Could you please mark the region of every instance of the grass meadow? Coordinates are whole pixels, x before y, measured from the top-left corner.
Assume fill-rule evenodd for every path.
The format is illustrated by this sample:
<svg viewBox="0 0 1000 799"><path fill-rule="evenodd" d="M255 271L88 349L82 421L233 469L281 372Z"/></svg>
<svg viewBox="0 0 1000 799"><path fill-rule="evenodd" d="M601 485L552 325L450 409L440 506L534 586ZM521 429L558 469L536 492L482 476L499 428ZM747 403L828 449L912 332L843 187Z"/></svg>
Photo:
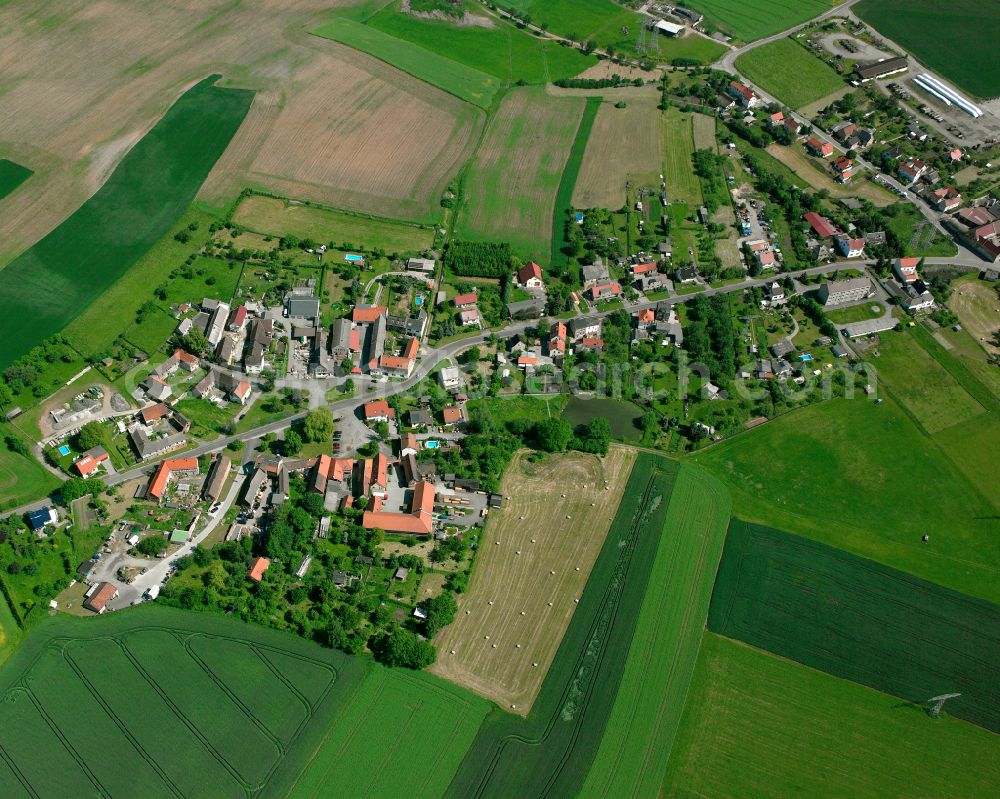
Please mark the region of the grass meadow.
<svg viewBox="0 0 1000 799"><path fill-rule="evenodd" d="M949 704L948 713L1000 733L1000 688L995 679L995 665L1000 657L1000 606L964 595L816 541L734 519L730 527L713 594L707 625L712 631L917 704L945 692L962 693Z"/></svg>
<svg viewBox="0 0 1000 799"><path fill-rule="evenodd" d="M692 115L670 107L664 116L665 144L665 165L664 176L667 186L665 191L670 202L681 202L693 208L700 206L702 202L701 184L693 169L692 155L694 150Z"/></svg>
<svg viewBox="0 0 1000 799"><path fill-rule="evenodd" d="M21 640L22 632L5 597L0 592L0 667L13 652Z"/></svg>
<svg viewBox="0 0 1000 799"><path fill-rule="evenodd" d="M795 110L837 91L844 85L843 79L830 67L791 38L784 38L753 49L736 59L736 68L751 81Z"/></svg>
<svg viewBox="0 0 1000 799"><path fill-rule="evenodd" d="M59 480L33 457L28 457L12 451L8 448L5 440L0 439L0 508L16 507L33 500L46 496L60 484ZM12 426L7 425L0 431L5 436L20 436Z"/></svg>
<svg viewBox="0 0 1000 799"><path fill-rule="evenodd" d="M180 217L134 264L123 276L104 291L90 306L70 322L63 331L70 339L77 350L89 356L103 352L115 338L133 325L139 308L152 299L151 290L168 279L170 273L192 253L192 245L179 242L173 236L193 223L206 230L217 217L191 206Z"/></svg>
<svg viewBox="0 0 1000 799"><path fill-rule="evenodd" d="M853 10L864 21L911 53L924 64L965 91L982 98L1000 96L1000 62L996 57L996 43L1000 36L1000 16L995 5L974 0L955 0L944 5L937 0L861 0Z"/></svg>
<svg viewBox="0 0 1000 799"><path fill-rule="evenodd" d="M214 87L215 76L194 86L181 96L145 137L127 154L101 189L59 226L0 272L0 304L8 310L0 321L0 367L8 364L47 336L62 329L119 279L180 217L246 115L254 93L249 91Z"/></svg>
<svg viewBox="0 0 1000 799"><path fill-rule="evenodd" d="M456 222L456 238L470 240L508 240L519 256L545 263L551 256L552 225L557 191L587 102L582 98L556 98L547 96L539 86L513 89L504 98L497 112L493 117L465 178L463 203Z"/></svg>
<svg viewBox="0 0 1000 799"><path fill-rule="evenodd" d="M968 393L956 379L922 347L910 330L899 333L882 334L877 358L870 359L884 385L888 385L894 396L927 434L933 435L946 428L983 414L987 409Z"/></svg>
<svg viewBox="0 0 1000 799"><path fill-rule="evenodd" d="M327 731L321 744L288 793L289 799L305 799L319 796L414 797L441 797L491 706L487 701L429 674L374 665L365 679L343 705Z"/></svg>
<svg viewBox="0 0 1000 799"><path fill-rule="evenodd" d="M658 109L655 98L631 98L624 109L615 107L615 103L609 98L600 107L584 154L572 197L573 205L578 208L607 208L613 210L621 209L627 201L625 184L630 176L648 176L654 179L662 169L665 149L665 137L661 128L663 113ZM627 137L629 147L620 146Z"/></svg>
<svg viewBox="0 0 1000 799"><path fill-rule="evenodd" d="M523 81L530 84L541 84L575 76L597 62L596 58L549 40L544 40L492 16L493 27L459 26L450 21L419 18L399 12L398 3L392 2L365 22L368 26L437 54L467 67L490 74L504 83ZM475 5L472 13L483 14L484 8Z"/></svg>
<svg viewBox="0 0 1000 799"><path fill-rule="evenodd" d="M668 767L662 795L674 797L739 797L762 796L863 797L874 799L902 799L915 796L960 797L971 799L989 794L1000 778L996 735L944 714L937 720L893 697L710 633L705 634L681 729Z"/></svg>
<svg viewBox="0 0 1000 799"><path fill-rule="evenodd" d="M639 17L635 12L624 8L609 0L499 0L498 6L516 13L529 15L532 23L561 36L580 41L592 39L602 45L620 38L623 25L637 31Z"/></svg>
<svg viewBox="0 0 1000 799"><path fill-rule="evenodd" d="M894 213L887 217L889 227L897 236L902 244L905 257L951 257L957 253L957 247L948 237L925 222L924 218L912 204L907 202L899 202L893 208Z"/></svg>
<svg viewBox="0 0 1000 799"><path fill-rule="evenodd" d="M418 45L397 38L378 29L347 18L338 18L312 31L314 35L333 40L369 54L409 74L461 99L483 108L488 108L500 87L500 80L495 76L458 62Z"/></svg>
<svg viewBox="0 0 1000 799"><path fill-rule="evenodd" d="M388 252L405 253L425 250L433 244L434 229L389 220L257 195L249 195L240 202L233 215L233 221L255 232L275 235L295 235L301 239L310 238L320 243L334 242L340 245L368 250L382 249Z"/></svg>
<svg viewBox="0 0 1000 799"><path fill-rule="evenodd" d="M0 200L13 192L33 174L33 171L13 161L4 158L0 158Z"/></svg>
<svg viewBox="0 0 1000 799"><path fill-rule="evenodd" d="M1000 555L996 530L997 500L955 465L950 451L922 432L890 395L877 405L866 399L832 400L786 414L760 427L695 454L695 461L719 476L730 489L736 516L802 534L965 593L995 601L1000 597L994 569ZM923 534L931 536L928 543L920 541Z"/></svg>
<svg viewBox="0 0 1000 799"><path fill-rule="evenodd" d="M683 465L670 497L658 548L618 692L598 753L589 771L580 797L653 796L658 794L695 669L713 587L729 521L730 503L727 490L716 478L691 465Z"/></svg>
<svg viewBox="0 0 1000 799"><path fill-rule="evenodd" d="M632 470L622 502L554 660L527 720L496 709L487 716L446 795L450 797L576 796L599 749L615 700L648 586L678 469L678 464L640 452Z"/></svg>
<svg viewBox="0 0 1000 799"><path fill-rule="evenodd" d="M832 0L692 0L686 5L703 13L710 21L737 38L748 42L775 34L808 20L828 10L837 3Z"/></svg>

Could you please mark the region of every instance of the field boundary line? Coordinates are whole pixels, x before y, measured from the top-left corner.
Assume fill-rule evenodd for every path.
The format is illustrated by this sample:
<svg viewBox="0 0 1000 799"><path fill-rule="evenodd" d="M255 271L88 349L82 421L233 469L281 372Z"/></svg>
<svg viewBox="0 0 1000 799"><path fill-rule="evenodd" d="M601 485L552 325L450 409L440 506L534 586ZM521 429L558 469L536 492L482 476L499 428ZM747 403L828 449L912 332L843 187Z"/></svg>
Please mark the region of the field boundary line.
<svg viewBox="0 0 1000 799"><path fill-rule="evenodd" d="M60 650L64 660L114 725L119 728L123 735L131 744L143 760L145 760L159 776L169 790L182 799L184 799L184 795L169 776L160 767L156 760L135 738L127 724L117 715L104 698L87 677L64 645Z"/></svg>
<svg viewBox="0 0 1000 799"><path fill-rule="evenodd" d="M243 777L199 730L198 726L191 721L180 709L167 693L152 677L145 669L125 642L117 638L112 638L122 651L125 657L130 661L137 672L163 701L183 725L189 729L193 735L225 770L229 772L236 782L249 792L254 790Z"/></svg>
<svg viewBox="0 0 1000 799"><path fill-rule="evenodd" d="M53 735L63 746L67 753L77 764L98 791L105 796L111 795L93 771L89 767L82 756L71 744L64 733L54 722L37 697L28 686L22 689L27 696L44 723L51 731Z"/></svg>
<svg viewBox="0 0 1000 799"><path fill-rule="evenodd" d="M177 637L188 655L205 673L243 714L253 724L276 746L283 758L285 754L285 747L283 743L275 734L271 732L261 720L257 718L231 690L190 647L190 638Z"/></svg>
<svg viewBox="0 0 1000 799"><path fill-rule="evenodd" d="M13 760L2 746L0 746L0 760L7 765L18 781L25 789L27 793L36 799L41 799L39 794L27 779Z"/></svg>

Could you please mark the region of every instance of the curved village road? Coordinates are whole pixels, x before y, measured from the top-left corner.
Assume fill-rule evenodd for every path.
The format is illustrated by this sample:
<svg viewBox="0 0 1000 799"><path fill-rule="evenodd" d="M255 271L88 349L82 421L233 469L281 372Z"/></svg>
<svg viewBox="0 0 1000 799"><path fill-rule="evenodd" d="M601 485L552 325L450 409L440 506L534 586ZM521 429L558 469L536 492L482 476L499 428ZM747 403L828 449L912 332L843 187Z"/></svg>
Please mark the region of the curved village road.
<svg viewBox="0 0 1000 799"><path fill-rule="evenodd" d="M413 375L405 380L374 384L364 397L351 397L326 404L335 416L354 413L364 403L374 399L387 398L407 391L415 386L443 361L455 357L464 350L482 343L491 335L504 339L523 333L526 329L538 326L540 320L533 319L513 323L501 329L483 332L426 350ZM682 304L698 296L710 296L739 291L753 287L761 287L777 279L828 274L839 270L872 266L870 262L854 260L836 262L806 269L769 275L719 287L709 287L699 292L656 300L625 304L624 309L631 313L654 306ZM307 410L235 435L221 437L208 441L182 453L186 457L196 457L221 450L234 441L251 441L269 433L279 433L306 416ZM131 469L102 477L103 482L109 487L142 477L150 473L161 461L154 461ZM954 265L980 267L983 262L978 258L960 256L955 258L925 258L925 265ZM52 505L51 499L45 498L4 512L0 516L22 514ZM586 314L592 317L602 318L610 315L614 310Z"/></svg>

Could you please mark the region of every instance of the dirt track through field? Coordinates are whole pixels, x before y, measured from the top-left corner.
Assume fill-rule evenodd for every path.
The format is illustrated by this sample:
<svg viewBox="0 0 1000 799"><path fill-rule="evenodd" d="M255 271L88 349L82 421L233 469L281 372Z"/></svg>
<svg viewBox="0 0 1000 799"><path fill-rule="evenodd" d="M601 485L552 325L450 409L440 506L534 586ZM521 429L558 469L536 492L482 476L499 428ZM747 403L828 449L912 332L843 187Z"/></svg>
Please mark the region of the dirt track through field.
<svg viewBox="0 0 1000 799"><path fill-rule="evenodd" d="M431 671L492 700L516 714L528 714L569 623L620 502L636 455L634 450L614 446L604 459L579 453L551 456L540 464L528 463L525 452L516 455L501 485L504 509L494 510L481 537L481 544L469 589L460 599L458 617L435 641L439 656Z"/></svg>
<svg viewBox="0 0 1000 799"><path fill-rule="evenodd" d="M60 0L43 5L23 2L0 4L0 151L36 172L15 195L0 204L0 266L51 230L97 190L125 154L189 86L217 71L234 85L257 89L260 93L243 129L207 184L209 199L220 201L251 178L276 190L327 201L335 191L340 204L393 216L434 211L442 186L468 154L482 113L373 59L305 32L326 20L337 3L324 0L215 0L138 3L127 0ZM274 172L273 181L263 172L257 178L250 168Z"/></svg>

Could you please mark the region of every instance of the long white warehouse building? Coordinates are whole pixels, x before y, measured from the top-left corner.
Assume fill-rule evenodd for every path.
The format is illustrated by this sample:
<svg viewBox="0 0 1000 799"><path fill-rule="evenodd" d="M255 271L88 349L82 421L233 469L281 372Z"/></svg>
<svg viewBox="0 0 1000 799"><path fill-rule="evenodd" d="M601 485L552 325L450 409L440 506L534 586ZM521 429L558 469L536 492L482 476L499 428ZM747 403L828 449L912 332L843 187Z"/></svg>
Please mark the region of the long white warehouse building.
<svg viewBox="0 0 1000 799"><path fill-rule="evenodd" d="M971 115L975 118L981 117L983 113L982 109L975 105L962 95L939 80L925 73L918 75L927 85L932 86L956 105Z"/></svg>

